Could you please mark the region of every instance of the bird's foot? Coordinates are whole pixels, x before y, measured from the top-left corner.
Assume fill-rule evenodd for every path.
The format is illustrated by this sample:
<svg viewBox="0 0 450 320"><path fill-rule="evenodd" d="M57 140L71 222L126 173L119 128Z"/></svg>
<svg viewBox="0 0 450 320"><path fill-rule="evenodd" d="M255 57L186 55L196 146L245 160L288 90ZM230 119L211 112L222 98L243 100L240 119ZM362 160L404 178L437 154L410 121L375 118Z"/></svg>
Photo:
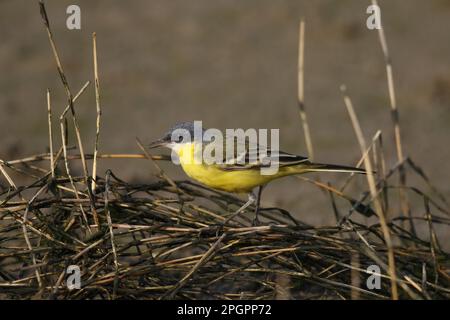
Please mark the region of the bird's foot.
<svg viewBox="0 0 450 320"><path fill-rule="evenodd" d="M255 227L255 226L259 226L261 225L261 221L257 218L259 217L255 217L252 222L252 226Z"/></svg>
<svg viewBox="0 0 450 320"><path fill-rule="evenodd" d="M215 223L210 225L205 229L207 229L207 233L209 236L214 235L217 237L224 233L224 229L226 225L223 223Z"/></svg>
<svg viewBox="0 0 450 320"><path fill-rule="evenodd" d="M218 237L222 234L224 233L224 229L225 225L223 224L219 224L217 225L216 226L216 237Z"/></svg>

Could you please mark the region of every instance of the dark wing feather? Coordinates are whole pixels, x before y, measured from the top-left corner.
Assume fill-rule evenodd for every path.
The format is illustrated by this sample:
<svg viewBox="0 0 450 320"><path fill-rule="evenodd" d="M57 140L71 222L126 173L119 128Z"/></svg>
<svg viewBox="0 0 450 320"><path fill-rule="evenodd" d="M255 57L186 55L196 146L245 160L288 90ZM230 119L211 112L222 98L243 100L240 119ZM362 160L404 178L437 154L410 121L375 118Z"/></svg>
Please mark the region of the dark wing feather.
<svg viewBox="0 0 450 320"><path fill-rule="evenodd" d="M226 138L222 146L223 162L217 166L221 169L227 171L233 171L255 169L279 165L279 167L293 165L301 163L310 163L307 157L292 154L280 151L274 151L262 145L250 145L247 140L245 144L246 145L240 144L235 140L233 144L234 148L231 156L226 154L226 147L227 143L230 143L230 139ZM220 148L220 145L215 147Z"/></svg>

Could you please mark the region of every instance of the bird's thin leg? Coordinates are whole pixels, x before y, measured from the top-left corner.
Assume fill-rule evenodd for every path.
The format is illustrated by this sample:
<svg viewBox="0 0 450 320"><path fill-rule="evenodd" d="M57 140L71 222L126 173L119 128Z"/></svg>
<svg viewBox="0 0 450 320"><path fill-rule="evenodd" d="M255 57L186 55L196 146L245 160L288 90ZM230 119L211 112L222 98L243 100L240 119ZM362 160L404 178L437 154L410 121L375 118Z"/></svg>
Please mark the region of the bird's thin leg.
<svg viewBox="0 0 450 320"><path fill-rule="evenodd" d="M260 206L261 196L264 186L259 186L256 193L255 213L255 217L252 224L254 226L261 224L258 218Z"/></svg>
<svg viewBox="0 0 450 320"><path fill-rule="evenodd" d="M248 207L254 203L255 203L256 199L255 195L253 193L249 193L248 196L248 201L235 212L226 219L223 223L224 226L226 224L233 219L241 213Z"/></svg>

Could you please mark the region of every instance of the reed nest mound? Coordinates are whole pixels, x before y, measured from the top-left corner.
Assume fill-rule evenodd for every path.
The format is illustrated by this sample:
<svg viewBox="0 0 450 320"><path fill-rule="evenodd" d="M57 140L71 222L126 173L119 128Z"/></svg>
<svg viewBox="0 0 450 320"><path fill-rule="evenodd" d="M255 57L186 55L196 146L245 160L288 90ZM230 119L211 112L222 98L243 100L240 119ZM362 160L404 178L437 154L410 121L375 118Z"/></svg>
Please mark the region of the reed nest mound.
<svg viewBox="0 0 450 320"><path fill-rule="evenodd" d="M47 91L49 138L49 152L14 160L0 159L0 298L17 299L394 299L450 299L450 256L439 236L450 231L450 205L443 195L436 189L419 166L403 154L389 57L383 31L379 31L381 44L385 54L398 162L389 169L386 164L380 130L367 145L349 97L343 87L344 100L361 149L361 159L357 166L364 164L367 171L367 187L360 187L355 198L346 189L353 175L340 187L302 176L297 177L329 194L329 212L315 212L310 214L335 214L336 223L328 226L312 226L298 220L294 215L280 208L261 208L261 224L252 225L253 206L231 220L226 219L244 204L241 199L188 181L174 181L161 170L157 162L171 159L164 156L150 155L139 140L140 154L107 154L99 152L101 110L95 34L93 34L94 82L97 116L96 121L95 151L91 154L84 152L75 105L76 100L90 86L88 81L76 95L72 94L54 41L45 7L41 0L40 10L61 81L67 94L67 105L59 118L60 147L56 147L51 93ZM97 163L106 158L140 158L152 165L158 172L153 183L139 184L125 181L118 172L97 173ZM299 93L299 107L307 145L311 149L302 93ZM411 186L405 182L412 176L421 183ZM75 141L69 143L68 127L75 133ZM299 79L303 79L303 60L300 56ZM338 201L347 205L344 212ZM370 217L361 222L360 216ZM301 37L300 48L305 47ZM304 31L302 22L299 34Z"/></svg>
<svg viewBox="0 0 450 320"><path fill-rule="evenodd" d="M346 217L338 225L326 227L313 227L296 220L286 211L276 208L263 208L261 225L253 226L250 216L244 215L223 225L225 217L244 203L239 199L186 181L173 182L163 179L151 184L129 184L108 171L104 179L98 178L95 193L91 193L83 177L68 177L58 173L54 179L49 172L30 185L2 189L0 201L0 292L3 297L12 298L99 299L159 299L164 298L203 299L260 299L283 298L303 299L314 298L336 299L356 297L367 299L389 299L391 292L386 255L388 249L379 223L367 226ZM394 248L396 281L399 287L400 298L430 298L445 299L450 297L448 272L450 255L441 250L433 230L433 224L449 224L449 219L427 213L423 218L429 225L431 241L425 241L402 227L403 218L392 219L388 224L391 234L401 240ZM374 264L381 267L381 285L379 289L369 290L366 285L369 274L367 267ZM70 265L79 266L81 273L81 289L70 290L67 285L67 270ZM370 208L363 206L362 212L370 214ZM78 197L73 191L73 185L77 186Z"/></svg>

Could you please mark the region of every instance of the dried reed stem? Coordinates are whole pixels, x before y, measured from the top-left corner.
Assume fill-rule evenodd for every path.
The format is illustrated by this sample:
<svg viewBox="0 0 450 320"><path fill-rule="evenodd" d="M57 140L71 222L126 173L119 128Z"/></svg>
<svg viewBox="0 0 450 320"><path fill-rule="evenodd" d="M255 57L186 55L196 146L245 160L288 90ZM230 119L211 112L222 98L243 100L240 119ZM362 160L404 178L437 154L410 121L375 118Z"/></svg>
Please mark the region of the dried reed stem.
<svg viewBox="0 0 450 320"><path fill-rule="evenodd" d="M26 164L48 160L50 159L51 155L47 153L41 154L20 159L5 161L5 165L9 165ZM147 159L147 156L144 154L98 154L97 157L99 159ZM151 156L151 160L164 161L170 161L170 156L162 155L155 155ZM81 154L73 154L71 155L67 155L67 160L77 160L81 159ZM94 155L92 154L85 154L86 160L93 159ZM54 161L57 162L62 160L57 156ZM57 155L62 152L60 150Z"/></svg>
<svg viewBox="0 0 450 320"><path fill-rule="evenodd" d="M373 199L374 207L380 221L381 227L388 251L388 258L389 272L391 283L391 295L392 299L396 300L398 299L397 278L396 274L394 252L390 232L383 212L382 207L377 195L378 194L377 190L371 162L369 157L364 157L364 161L367 179L371 195ZM365 139L360 126L359 121L354 110L352 102L349 96L347 95L345 85L340 88L344 97L344 101L348 112L356 135L359 143L362 155L367 149Z"/></svg>
<svg viewBox="0 0 450 320"><path fill-rule="evenodd" d="M304 61L305 27L305 23L303 19L301 19L299 27L299 40L298 73L298 100L299 112L304 133L306 146L308 151L309 160L313 161L314 157L313 146L308 123L305 109L304 94Z"/></svg>
<svg viewBox="0 0 450 320"><path fill-rule="evenodd" d="M48 118L49 140L50 160L50 166L51 174L53 179L55 178L54 157L53 142L52 121L52 115L51 102L50 91L51 90L47 89L47 104Z"/></svg>
<svg viewBox="0 0 450 320"><path fill-rule="evenodd" d="M383 27L382 22L379 29L378 28L379 39L385 60L387 77L389 94L390 102L392 113L392 119L394 123L395 134L395 138L397 154L397 159L400 163L404 158L402 147L399 120L399 116L396 99L394 83L393 77L392 64ZM378 6L377 0L372 0L372 4ZM379 20L381 21L381 16Z"/></svg>
<svg viewBox="0 0 450 320"><path fill-rule="evenodd" d="M399 115L396 98L395 91L391 58L389 52L386 38L380 16L380 24L378 31L379 39L385 61L389 95L391 111L391 115L394 127L395 142L398 162L403 162L404 158L401 135ZM414 231L414 227L406 193L403 188L399 188L400 204L402 213L405 217L409 217L410 229ZM404 187L406 183L406 174L402 165L399 169L399 176L400 184ZM378 6L377 0L372 0L372 5Z"/></svg>
<svg viewBox="0 0 450 320"><path fill-rule="evenodd" d="M99 141L100 130L101 118L101 112L99 86L98 66L97 55L96 33L95 32L92 34L93 48L94 74L95 82L96 111L97 113L96 122L96 131L95 144L93 162L93 168L92 175L93 179L92 186L92 191L94 194L96 186L97 166L97 157Z"/></svg>
<svg viewBox="0 0 450 320"><path fill-rule="evenodd" d="M29 209L32 204L37 198L47 187L46 185L42 187L39 190L32 198L28 203L26 208L24 212L23 218L22 229L25 241L30 252L33 265L33 266L37 266L37 261L33 249L28 233L27 229L26 224L28 221L28 217ZM43 285L39 269L40 268L36 267L35 270L36 278L38 282L40 289Z"/></svg>
<svg viewBox="0 0 450 320"><path fill-rule="evenodd" d="M360 158L355 166L357 168L358 168L363 164L364 160L364 158L368 156L370 152L374 147L375 142L381 134L381 132L382 131L378 130L373 137L371 143ZM356 174L352 172L344 182L342 186L340 187L340 191L343 192L349 184L352 179L355 175Z"/></svg>
<svg viewBox="0 0 450 320"><path fill-rule="evenodd" d="M70 168L67 155L67 144L66 123L66 119L64 118L60 120L60 130L62 142L62 146L63 152L64 157L63 158L68 179L69 177L70 184L77 200L80 200L77 187L76 186L73 177L72 177ZM84 222L89 233L92 234L92 231L89 225L88 219L82 204L79 205L81 211Z"/></svg>
<svg viewBox="0 0 450 320"><path fill-rule="evenodd" d="M117 251L116 246L114 242L114 234L113 230L111 217L109 209L109 195L108 197L110 187L109 184L111 174L109 170L106 174L105 181L105 187L104 198L105 202L104 209L109 230L111 246L114 260L115 273L114 280L113 295L113 299L115 299L117 294L118 285L119 279L119 265L117 255Z"/></svg>
<svg viewBox="0 0 450 320"><path fill-rule="evenodd" d="M14 182L3 167L4 164L3 160L0 159L0 172L3 174L7 181L10 185L12 187L15 189L17 189L17 188Z"/></svg>
<svg viewBox="0 0 450 320"><path fill-rule="evenodd" d="M88 184L88 172L85 158L84 157L84 150L81 138L80 130L73 102L73 96L70 89L67 79L64 72L54 40L52 32L51 33L50 25L45 6L42 0L39 1L41 15L45 26L57 67L58 72L60 76L61 81L65 89L72 116L73 121L79 149L80 150L81 158L85 180L86 184Z"/></svg>

